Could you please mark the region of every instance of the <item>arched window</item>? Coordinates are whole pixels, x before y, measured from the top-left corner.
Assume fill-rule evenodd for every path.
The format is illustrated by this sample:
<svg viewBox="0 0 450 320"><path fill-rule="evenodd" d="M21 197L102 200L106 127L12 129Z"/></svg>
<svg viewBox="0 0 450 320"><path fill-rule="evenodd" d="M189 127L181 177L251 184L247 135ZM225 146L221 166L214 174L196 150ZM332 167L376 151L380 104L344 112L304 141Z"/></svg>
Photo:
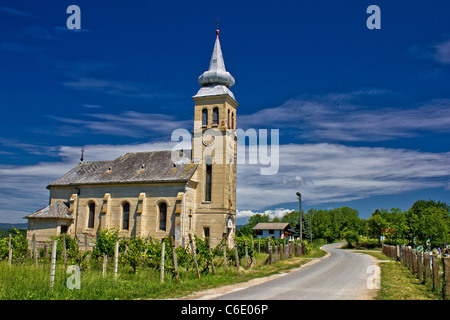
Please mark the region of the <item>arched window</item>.
<svg viewBox="0 0 450 320"><path fill-rule="evenodd" d="M129 222L130 208L130 204L127 202L122 205L122 230L129 230Z"/></svg>
<svg viewBox="0 0 450 320"><path fill-rule="evenodd" d="M207 126L208 124L208 111L206 108L202 110L202 124L203 126Z"/></svg>
<svg viewBox="0 0 450 320"><path fill-rule="evenodd" d="M192 230L192 209L189 209L189 230Z"/></svg>
<svg viewBox="0 0 450 320"><path fill-rule="evenodd" d="M236 128L235 127L234 118L234 113L232 113L231 124L232 129Z"/></svg>
<svg viewBox="0 0 450 320"><path fill-rule="evenodd" d="M211 201L211 197L212 179L212 164L206 164L206 172L205 191L205 201Z"/></svg>
<svg viewBox="0 0 450 320"><path fill-rule="evenodd" d="M219 110L216 106L213 110L213 124L215 125L219 124Z"/></svg>
<svg viewBox="0 0 450 320"><path fill-rule="evenodd" d="M167 205L165 202L161 202L159 205L159 230L162 231L166 231L166 227L167 211Z"/></svg>
<svg viewBox="0 0 450 320"><path fill-rule="evenodd" d="M95 216L95 206L96 206L94 202L91 202L89 205L89 211L88 224L88 228L94 228Z"/></svg>
<svg viewBox="0 0 450 320"><path fill-rule="evenodd" d="M228 110L227 125L228 128L231 128L231 124L230 121L231 123L230 116L230 110Z"/></svg>

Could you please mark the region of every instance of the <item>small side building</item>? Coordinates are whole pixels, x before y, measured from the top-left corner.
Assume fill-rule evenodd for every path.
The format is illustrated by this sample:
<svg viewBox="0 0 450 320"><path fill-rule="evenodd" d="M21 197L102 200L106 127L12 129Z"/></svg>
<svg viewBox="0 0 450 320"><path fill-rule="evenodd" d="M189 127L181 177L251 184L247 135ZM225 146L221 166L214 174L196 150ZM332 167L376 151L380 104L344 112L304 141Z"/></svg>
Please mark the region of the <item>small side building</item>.
<svg viewBox="0 0 450 320"><path fill-rule="evenodd" d="M278 238L288 238L292 237L294 233L294 229L291 227L289 223L258 223L255 227L251 228L255 231L257 238L265 238L269 237Z"/></svg>
<svg viewBox="0 0 450 320"><path fill-rule="evenodd" d="M55 236L55 229L57 234L63 234L67 233L74 219L69 211L69 207L64 203L60 201L56 201L50 205L39 210L25 217L28 221L28 238L30 239L34 235L38 243L47 241L51 236Z"/></svg>

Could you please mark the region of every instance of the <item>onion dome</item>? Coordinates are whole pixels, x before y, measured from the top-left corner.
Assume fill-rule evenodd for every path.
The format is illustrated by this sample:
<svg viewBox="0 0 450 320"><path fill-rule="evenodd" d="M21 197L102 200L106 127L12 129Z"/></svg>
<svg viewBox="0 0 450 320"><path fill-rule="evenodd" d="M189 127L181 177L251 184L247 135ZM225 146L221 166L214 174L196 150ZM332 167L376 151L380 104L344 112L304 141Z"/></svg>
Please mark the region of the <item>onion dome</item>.
<svg viewBox="0 0 450 320"><path fill-rule="evenodd" d="M228 89L235 84L235 80L231 74L226 71L223 57L220 44L219 37L219 31L217 28L216 33L216 40L208 71L206 71L199 77L198 82L202 87L197 94L196 97L202 96L223 94L227 94L234 98L234 96L230 90Z"/></svg>

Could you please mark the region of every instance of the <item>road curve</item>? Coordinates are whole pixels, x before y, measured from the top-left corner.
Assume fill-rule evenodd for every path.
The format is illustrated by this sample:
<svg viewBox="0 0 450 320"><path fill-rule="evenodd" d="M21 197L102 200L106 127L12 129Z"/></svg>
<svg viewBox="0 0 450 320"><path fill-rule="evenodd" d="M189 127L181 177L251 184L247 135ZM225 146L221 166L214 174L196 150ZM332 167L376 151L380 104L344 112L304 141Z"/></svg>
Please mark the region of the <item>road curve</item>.
<svg viewBox="0 0 450 320"><path fill-rule="evenodd" d="M220 295L214 295L210 298L217 300L343 300L362 300L372 299L375 294L375 290L372 285L368 284L374 277L380 275L374 272L375 268L370 266L376 265L376 260L368 255L341 249L342 243L324 245L322 249L330 253L328 256L321 259L315 263L272 280L264 282L254 286L244 287L233 292Z"/></svg>

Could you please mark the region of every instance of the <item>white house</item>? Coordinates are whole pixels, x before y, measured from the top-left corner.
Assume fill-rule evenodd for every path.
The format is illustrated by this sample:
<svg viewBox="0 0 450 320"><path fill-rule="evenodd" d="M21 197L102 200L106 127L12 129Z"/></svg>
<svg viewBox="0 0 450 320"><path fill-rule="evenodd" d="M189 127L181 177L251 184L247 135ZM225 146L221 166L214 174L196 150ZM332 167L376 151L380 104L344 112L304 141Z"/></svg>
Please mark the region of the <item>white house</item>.
<svg viewBox="0 0 450 320"><path fill-rule="evenodd" d="M294 232L294 229L292 229L289 223L259 223L254 227L252 228L256 233L257 238L265 238L269 237L278 238L288 238L292 236Z"/></svg>

